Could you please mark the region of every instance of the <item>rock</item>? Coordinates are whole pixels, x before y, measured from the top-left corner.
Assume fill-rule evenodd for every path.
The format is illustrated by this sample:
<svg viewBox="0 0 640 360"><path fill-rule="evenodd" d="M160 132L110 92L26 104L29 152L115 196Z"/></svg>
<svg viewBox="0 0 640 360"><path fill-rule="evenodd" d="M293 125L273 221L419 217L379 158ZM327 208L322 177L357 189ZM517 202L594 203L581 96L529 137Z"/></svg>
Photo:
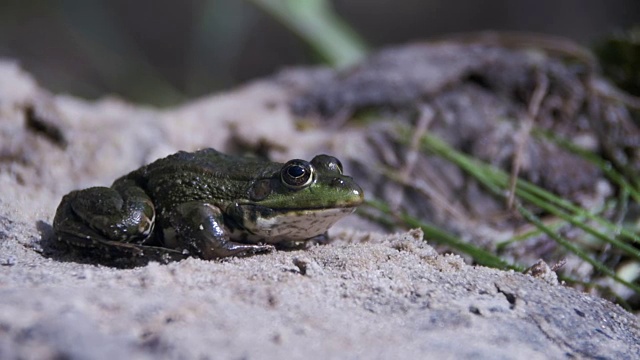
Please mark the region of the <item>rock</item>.
<svg viewBox="0 0 640 360"><path fill-rule="evenodd" d="M388 235L344 229L332 231L335 242L296 251L280 251L248 258L207 261L192 258L164 265L155 263L131 269L118 269L97 265L62 248L53 239L50 224L61 195L75 188L109 184L117 177L167 153L209 146L227 150L264 145L275 158L301 157L322 147L331 147L330 137L319 130L297 131L287 107L287 89L268 80L259 81L227 93L169 110L146 108L114 99L88 102L66 96L47 94L13 63L0 62L0 299L0 358L311 358L594 358L631 359L640 357L640 333L636 317L607 301L526 275L467 265L458 255L439 255L423 240L421 231ZM40 108L45 101L48 120L65 140L65 145L27 125L28 108Z"/></svg>

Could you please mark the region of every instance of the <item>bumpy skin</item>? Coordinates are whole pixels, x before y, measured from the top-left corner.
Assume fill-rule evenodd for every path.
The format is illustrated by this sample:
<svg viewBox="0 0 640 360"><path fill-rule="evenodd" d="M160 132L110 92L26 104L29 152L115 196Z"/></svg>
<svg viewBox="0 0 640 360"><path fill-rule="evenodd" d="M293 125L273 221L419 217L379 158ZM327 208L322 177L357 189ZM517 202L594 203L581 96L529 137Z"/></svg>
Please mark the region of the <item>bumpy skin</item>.
<svg viewBox="0 0 640 360"><path fill-rule="evenodd" d="M363 200L362 190L350 177L343 175L340 161L324 154L317 156L310 162L295 160L282 164L251 158L234 157L220 153L213 149L206 149L194 153L180 152L143 167L115 181L111 187L95 187L72 192L64 196L57 210L53 226L59 240L107 257L141 257L167 261L193 256L209 259L231 256L242 256L271 251L275 245L291 246L322 235L335 221L354 210Z"/></svg>

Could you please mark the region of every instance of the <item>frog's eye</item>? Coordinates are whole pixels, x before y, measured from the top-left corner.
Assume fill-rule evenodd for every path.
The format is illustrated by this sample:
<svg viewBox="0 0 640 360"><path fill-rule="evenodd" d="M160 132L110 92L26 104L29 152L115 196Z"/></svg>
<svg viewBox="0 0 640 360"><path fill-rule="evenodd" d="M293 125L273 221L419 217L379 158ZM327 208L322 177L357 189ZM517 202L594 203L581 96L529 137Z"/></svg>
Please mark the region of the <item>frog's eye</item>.
<svg viewBox="0 0 640 360"><path fill-rule="evenodd" d="M343 166L341 162L336 158L332 156L326 155L318 155L314 157L311 161L311 163L315 168L340 173L338 174L343 174Z"/></svg>
<svg viewBox="0 0 640 360"><path fill-rule="evenodd" d="M313 182L315 170L313 166L307 161L295 159L287 162L283 167L281 171L281 178L283 183L288 187L292 189L299 189L307 186Z"/></svg>

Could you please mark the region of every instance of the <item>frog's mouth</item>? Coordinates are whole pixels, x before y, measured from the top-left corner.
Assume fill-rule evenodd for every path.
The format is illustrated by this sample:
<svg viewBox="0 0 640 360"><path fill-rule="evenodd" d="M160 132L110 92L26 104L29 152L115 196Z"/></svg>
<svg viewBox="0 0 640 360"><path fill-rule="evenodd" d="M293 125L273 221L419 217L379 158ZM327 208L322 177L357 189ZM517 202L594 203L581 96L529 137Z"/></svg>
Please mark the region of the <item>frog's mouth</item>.
<svg viewBox="0 0 640 360"><path fill-rule="evenodd" d="M323 234L340 219L354 212L355 207L330 208L326 209L307 209L301 210L295 209L275 210L259 206L245 205L240 205L243 214L242 218L243 222L242 226L248 231L266 243L277 243L283 241L309 239Z"/></svg>

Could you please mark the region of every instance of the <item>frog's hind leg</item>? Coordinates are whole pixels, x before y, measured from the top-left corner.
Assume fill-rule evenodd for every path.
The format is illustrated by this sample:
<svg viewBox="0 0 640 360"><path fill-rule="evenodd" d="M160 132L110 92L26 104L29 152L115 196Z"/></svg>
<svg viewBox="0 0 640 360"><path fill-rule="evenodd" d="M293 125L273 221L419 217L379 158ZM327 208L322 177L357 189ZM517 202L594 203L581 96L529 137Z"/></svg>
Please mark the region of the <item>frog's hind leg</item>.
<svg viewBox="0 0 640 360"><path fill-rule="evenodd" d="M95 187L78 191L74 191L63 197L55 216L53 226L58 239L79 247L89 248L99 246L111 246L115 242L121 242L124 248L136 249L124 243L141 244L152 235L155 219L155 210L151 201L141 188L124 184L115 188Z"/></svg>
<svg viewBox="0 0 640 360"><path fill-rule="evenodd" d="M177 206L172 212L170 221L175 231L175 238L178 246L194 252L203 259L212 259L233 256L248 256L258 253L269 252L275 248L271 245L247 244L231 241L224 223L224 218L220 209L210 204L197 201L190 201Z"/></svg>

